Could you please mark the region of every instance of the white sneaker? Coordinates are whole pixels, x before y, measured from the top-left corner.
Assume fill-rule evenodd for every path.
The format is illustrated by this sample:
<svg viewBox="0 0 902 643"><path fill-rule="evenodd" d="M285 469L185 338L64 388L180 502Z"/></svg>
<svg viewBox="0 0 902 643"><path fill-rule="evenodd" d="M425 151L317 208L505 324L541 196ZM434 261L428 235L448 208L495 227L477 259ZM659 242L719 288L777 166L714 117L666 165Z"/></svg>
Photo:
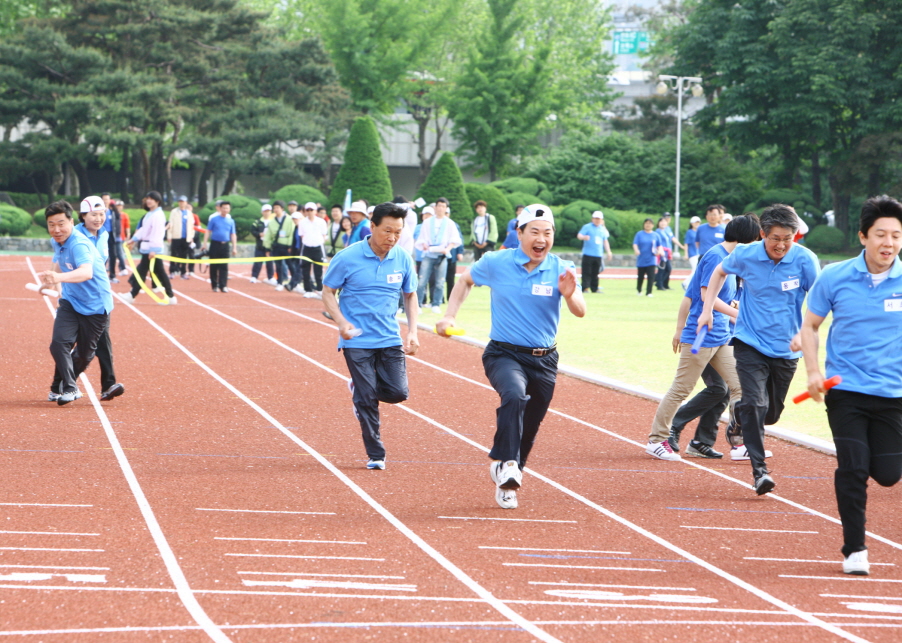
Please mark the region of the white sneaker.
<svg viewBox="0 0 902 643"><path fill-rule="evenodd" d="M516 491L512 489L506 489L496 488L495 500L502 509L516 509L518 506Z"/></svg>
<svg viewBox="0 0 902 643"><path fill-rule="evenodd" d="M313 292L312 291L310 292L304 292L303 295L304 298L314 298L315 296Z"/></svg>
<svg viewBox="0 0 902 643"><path fill-rule="evenodd" d="M82 392L78 389L75 390L77 391L64 393L59 396L56 401L59 406L62 406L79 399L83 397Z"/></svg>
<svg viewBox="0 0 902 643"><path fill-rule="evenodd" d="M175 296L169 298L169 305L177 305L178 303L177 297Z"/></svg>
<svg viewBox="0 0 902 643"><path fill-rule="evenodd" d="M435 314L441 314L441 309L439 306L435 305L436 306L432 306L431 311Z"/></svg>
<svg viewBox="0 0 902 643"><path fill-rule="evenodd" d="M223 287L219 290L223 293L228 293L229 291L230 290L226 287Z"/></svg>
<svg viewBox="0 0 902 643"><path fill-rule="evenodd" d="M125 303L130 304L134 302L135 301L135 297L129 292L123 294L119 294L120 299Z"/></svg>
<svg viewBox="0 0 902 643"><path fill-rule="evenodd" d="M677 453L674 452L668 440L657 443L649 442L646 447L645 452L656 458L669 461L681 461L682 457Z"/></svg>
<svg viewBox="0 0 902 643"><path fill-rule="evenodd" d="M258 283L259 281L257 278L253 277L252 276L249 280L250 283Z"/></svg>
<svg viewBox="0 0 902 643"><path fill-rule="evenodd" d="M638 293L637 291L637 296L643 296L643 294L640 290Z"/></svg>
<svg viewBox="0 0 902 643"><path fill-rule="evenodd" d="M653 294L651 293L649 293L645 296L648 297L653 297Z"/></svg>
<svg viewBox="0 0 902 643"><path fill-rule="evenodd" d="M867 550L862 550L851 554L843 560L843 572L847 574L864 576L869 575L869 564Z"/></svg>
<svg viewBox="0 0 902 643"><path fill-rule="evenodd" d="M153 292L158 294L163 292L164 289L160 287L156 287L152 289Z"/></svg>
<svg viewBox="0 0 902 643"><path fill-rule="evenodd" d="M123 269L118 272L119 276L127 276L131 274L129 270L127 269Z"/></svg>
<svg viewBox="0 0 902 643"><path fill-rule="evenodd" d="M731 461L737 461L750 460L747 450L744 444L739 446L731 448ZM773 456L773 453L769 450L765 450L765 458L769 458Z"/></svg>
<svg viewBox="0 0 902 643"><path fill-rule="evenodd" d="M263 281L263 283L274 286L278 285L278 283L275 278L268 278Z"/></svg>
<svg viewBox="0 0 902 643"><path fill-rule="evenodd" d="M284 290L284 286L282 284L278 284L275 288L276 291L282 291Z"/></svg>
<svg viewBox="0 0 902 643"><path fill-rule="evenodd" d="M385 470L385 460L379 460L369 459L366 465L367 469L374 470Z"/></svg>
<svg viewBox="0 0 902 643"><path fill-rule="evenodd" d="M313 298L322 300L322 292L320 291L313 291L312 296Z"/></svg>
<svg viewBox="0 0 902 643"><path fill-rule="evenodd" d="M522 473L516 461L509 461L505 462L497 461L492 461L490 468L490 474L492 479L496 486L507 490L516 489L520 487L522 483Z"/></svg>

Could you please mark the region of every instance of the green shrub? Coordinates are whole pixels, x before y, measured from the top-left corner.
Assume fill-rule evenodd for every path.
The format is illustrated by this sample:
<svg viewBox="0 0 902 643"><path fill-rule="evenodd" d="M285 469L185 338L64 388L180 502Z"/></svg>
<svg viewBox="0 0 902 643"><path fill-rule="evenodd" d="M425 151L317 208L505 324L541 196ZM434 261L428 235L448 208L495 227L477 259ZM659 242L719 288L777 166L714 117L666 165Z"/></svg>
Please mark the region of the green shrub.
<svg viewBox="0 0 902 643"><path fill-rule="evenodd" d="M392 200L393 195L388 170L382 157L379 138L374 121L368 117L359 117L354 123L350 132L344 156L344 162L335 179L329 199L329 203L343 203L347 189L351 189L354 200L364 199L372 205Z"/></svg>
<svg viewBox="0 0 902 643"><path fill-rule="evenodd" d="M31 193L5 192L14 202L15 206L32 213L38 210L46 207L46 195Z"/></svg>
<svg viewBox="0 0 902 643"><path fill-rule="evenodd" d="M499 227L499 236L501 231L501 227L509 221L513 217L514 211L502 192L497 188L491 185L480 183L465 183L464 185L468 201L472 210L473 204L477 201L482 200L487 203L487 211L495 216Z"/></svg>
<svg viewBox="0 0 902 643"><path fill-rule="evenodd" d="M270 195L272 201L281 200L287 204L289 201L294 200L298 202L301 208L307 202L312 202L319 203L329 209L331 202L327 202L327 198L322 192L315 188L304 184L293 184L291 185L286 185ZM342 203L343 199L337 202Z"/></svg>
<svg viewBox="0 0 902 643"><path fill-rule="evenodd" d="M541 203L549 205L554 202L554 198L553 194L544 183L534 178L522 177L515 177L497 181L489 184L507 194L522 193L534 196L528 203Z"/></svg>
<svg viewBox="0 0 902 643"><path fill-rule="evenodd" d="M809 195L803 192L785 188L774 188L766 191L758 198L746 206L746 211L754 211L759 215L764 208L773 204L780 203L792 206L800 216L804 218L810 227L821 222L822 211Z"/></svg>
<svg viewBox="0 0 902 643"><path fill-rule="evenodd" d="M0 235L17 236L22 236L29 230L32 224L32 216L23 209L4 203L0 203Z"/></svg>
<svg viewBox="0 0 902 643"><path fill-rule="evenodd" d="M422 198L430 203L441 197L447 198L450 204L451 212L451 218L458 223L464 236L469 233L472 220L475 215L467 196L460 170L454 160L454 155L447 151L433 167L426 179L417 192L416 196Z"/></svg>
<svg viewBox="0 0 902 643"><path fill-rule="evenodd" d="M559 213L555 213L556 226L555 235L557 244L580 247L582 242L576 236L581 228L591 220L591 214L596 210L601 210L601 206L594 202L583 200L577 200L565 206Z"/></svg>
<svg viewBox="0 0 902 643"><path fill-rule="evenodd" d="M526 193L516 192L505 194L505 196L512 209L515 210L516 206L519 205L526 206L531 204L540 203L547 205L547 204L539 200L537 196Z"/></svg>
<svg viewBox="0 0 902 643"><path fill-rule="evenodd" d="M230 214L235 221L237 238L241 240L249 235L253 222L261 217L261 204L259 200L235 194L221 197L221 199L230 201L231 207ZM205 226L210 216L215 210L215 200L206 205L197 213ZM139 219L130 216L133 231Z"/></svg>
<svg viewBox="0 0 902 643"><path fill-rule="evenodd" d="M647 214L634 211L624 211L605 208L601 208L605 216L605 223L611 233L610 244L612 249L631 249L635 233L643 229L643 223L646 218L656 219Z"/></svg>
<svg viewBox="0 0 902 643"><path fill-rule="evenodd" d="M836 253L842 251L845 246L845 235L837 228L824 225L819 225L808 232L805 237L805 245L814 252L819 253Z"/></svg>

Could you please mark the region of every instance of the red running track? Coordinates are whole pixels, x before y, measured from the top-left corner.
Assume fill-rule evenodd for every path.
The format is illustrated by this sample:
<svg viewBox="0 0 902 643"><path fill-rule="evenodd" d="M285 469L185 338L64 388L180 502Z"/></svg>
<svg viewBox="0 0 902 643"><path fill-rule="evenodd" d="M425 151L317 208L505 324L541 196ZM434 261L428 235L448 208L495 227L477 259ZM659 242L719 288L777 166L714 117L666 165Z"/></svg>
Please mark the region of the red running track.
<svg viewBox="0 0 902 643"><path fill-rule="evenodd" d="M648 401L562 376L514 512L498 509L486 466L498 397L486 385L477 348L423 334L421 355L409 360L411 399L383 410L388 470L368 472L334 330L320 315L321 303L234 277L231 294L212 293L201 279L177 282L179 305L159 307L142 294L134 306L118 304L111 323L118 375L127 392L110 403L96 403L97 366L89 368L85 398L63 408L45 401L53 365L47 349L52 321L49 305L22 287L49 259L0 256L3 394L0 430L4 481L0 493L0 637L26 641L345 641L370 640L527 641L746 640L765 641L899 641L902 624L902 528L897 518L898 489L872 488L869 509L871 578L851 578L840 573L840 535L832 489L833 458L771 439L778 495L755 497L748 463L699 460L671 463L651 459L642 448L656 406Z"/></svg>

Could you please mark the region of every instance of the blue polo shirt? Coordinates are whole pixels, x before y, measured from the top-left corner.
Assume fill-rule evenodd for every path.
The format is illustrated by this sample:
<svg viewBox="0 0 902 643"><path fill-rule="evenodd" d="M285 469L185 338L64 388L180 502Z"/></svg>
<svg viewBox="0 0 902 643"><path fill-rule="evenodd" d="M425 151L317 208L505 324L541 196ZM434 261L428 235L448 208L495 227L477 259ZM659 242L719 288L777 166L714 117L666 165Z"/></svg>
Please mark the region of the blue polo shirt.
<svg viewBox="0 0 902 643"><path fill-rule="evenodd" d="M699 226L696 231L696 241L698 244L698 251L700 255L704 255L709 249L720 243L724 242L724 238L725 226L719 225L713 227L706 223Z"/></svg>
<svg viewBox="0 0 902 643"><path fill-rule="evenodd" d="M609 238L609 233L604 225L597 226L590 222L586 224L580 229L579 234L589 236L589 240L583 240L582 252L584 256L598 257L602 257L604 253L604 243L605 239Z"/></svg>
<svg viewBox="0 0 902 643"><path fill-rule="evenodd" d="M691 258L691 257L699 255L699 251L695 244L697 239L697 230L691 228L685 232L684 242L687 247L687 256Z"/></svg>
<svg viewBox="0 0 902 643"><path fill-rule="evenodd" d="M525 266L530 260L520 248L504 250L486 254L470 268L470 274L476 286L489 286L491 290L491 329L489 335L492 340L533 348L554 346L560 318L561 296L558 286L558 278L569 268L573 268L574 264L550 253L541 264L528 273Z"/></svg>
<svg viewBox="0 0 902 643"><path fill-rule="evenodd" d="M96 236L91 234L86 228L83 222L75 226L75 231L80 233L86 237L94 246L100 254L105 263L109 257L109 246L108 242L109 238L108 232L102 228Z"/></svg>
<svg viewBox="0 0 902 643"><path fill-rule="evenodd" d="M329 265L323 283L331 289L342 289L339 304L343 316L355 327L363 331L360 336L347 340L339 337L338 348L383 348L402 345L400 331L396 316L400 292L411 293L417 291L417 280L414 263L409 253L397 246L391 249L383 260L379 259L366 240L353 244L335 255Z"/></svg>
<svg viewBox="0 0 902 643"><path fill-rule="evenodd" d="M714 270L729 254L722 245L718 245L701 258L694 274L687 287L685 296L690 298L691 302L689 314L680 338L680 342L692 344L695 340L698 320L704 306L704 301L701 296L701 287L707 288ZM729 315L713 310L713 327L709 329L701 345L703 347L713 347L722 346L729 343L733 336ZM735 299L737 294L736 279L734 275L727 275L724 285L719 294L720 299L729 304Z"/></svg>
<svg viewBox="0 0 902 643"><path fill-rule="evenodd" d="M73 230L68 239L61 245L51 238L51 245L54 251L53 262L58 264L63 273L70 272L89 262L93 269L93 278L80 283L62 283L62 299L68 300L77 313L84 315L106 314L112 311L113 303L109 280L102 257L93 244L86 236Z"/></svg>
<svg viewBox="0 0 902 643"><path fill-rule="evenodd" d="M826 266L809 293L808 310L823 318L832 312L833 320L828 334L826 368L827 376L841 375L843 381L835 388L889 398L902 398L902 362L899 358L900 340L902 336L902 264L897 257L887 278L877 286L873 286L863 253L858 257Z"/></svg>
<svg viewBox="0 0 902 643"><path fill-rule="evenodd" d="M517 219L513 218L507 225L507 233L503 244L506 249L514 249L519 248L519 240L517 228Z"/></svg>
<svg viewBox="0 0 902 643"><path fill-rule="evenodd" d="M643 230L641 230L634 235L633 244L637 246L639 250L639 254L636 259L636 267L642 267L653 266L657 264L657 258L656 251L660 245L660 237L654 232L648 233Z"/></svg>
<svg viewBox="0 0 902 643"><path fill-rule="evenodd" d="M230 216L214 215L209 218L207 227L210 232L210 240L218 242L229 242L231 239L231 234L236 234L236 229L234 219Z"/></svg>
<svg viewBox="0 0 902 643"><path fill-rule="evenodd" d="M673 249L673 233L670 227L668 226L662 229L660 228L655 228L655 233L658 235L661 245L671 250Z"/></svg>
<svg viewBox="0 0 902 643"><path fill-rule="evenodd" d="M738 319L736 324L735 337L769 357L790 359L801 357L801 351L789 351L789 344L793 336L799 332L801 324L801 308L806 294L812 287L820 271L816 255L805 247L795 244L779 263L775 264L766 253L763 240L751 244L738 246L721 264L726 273L733 274L743 279Z"/></svg>

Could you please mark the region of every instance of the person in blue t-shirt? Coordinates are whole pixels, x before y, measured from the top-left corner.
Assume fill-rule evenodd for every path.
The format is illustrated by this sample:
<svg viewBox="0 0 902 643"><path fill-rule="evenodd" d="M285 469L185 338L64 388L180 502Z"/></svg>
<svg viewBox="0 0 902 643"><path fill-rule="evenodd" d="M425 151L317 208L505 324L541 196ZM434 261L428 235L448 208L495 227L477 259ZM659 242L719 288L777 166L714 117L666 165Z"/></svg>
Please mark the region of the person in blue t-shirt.
<svg viewBox="0 0 902 643"><path fill-rule="evenodd" d="M661 248L661 254L659 258L657 271L655 276L656 286L658 290L670 290L669 282L672 269L672 260L674 248L674 243L678 245L678 241L669 225L670 219L669 213L666 213L658 220L655 232L659 237Z"/></svg>
<svg viewBox="0 0 902 643"><path fill-rule="evenodd" d="M38 274L43 287L61 290L50 349L60 380L56 390L51 390L48 399L62 406L82 397L75 380L89 365L94 356L99 338L108 327L110 313L114 306L104 259L87 237L74 231L73 208L67 201L58 201L45 208L45 218L54 249L53 268Z"/></svg>
<svg viewBox="0 0 902 643"><path fill-rule="evenodd" d="M405 401L409 395L405 355L415 355L418 349L417 323L419 310L417 299L417 278L411 255L397 244L403 230L408 210L401 205L388 202L375 207L369 229L371 233L362 242L354 243L335 255L324 278L323 305L339 329L339 350L343 352L351 377L348 384L352 394L354 411L360 423L364 445L369 459L367 469L384 470L386 453L381 437L379 403L395 404ZM399 297L402 293L407 320L407 338L402 341L396 315ZM341 289L340 301L335 295Z"/></svg>
<svg viewBox="0 0 902 643"><path fill-rule="evenodd" d="M776 204L765 208L760 218L762 240L752 244L738 247L714 270L705 299L705 307L698 319L697 330L712 323L712 310L726 275L735 275L743 280L739 311L733 343L736 368L742 388L742 399L734 407L751 464L755 490L758 495L769 493L776 485L765 464L764 425L776 424L783 410L786 395L801 355L799 334L802 320L801 308L807 293L812 287L820 271L817 257L809 250L793 242L800 220L791 206Z"/></svg>
<svg viewBox="0 0 902 643"><path fill-rule="evenodd" d="M503 509L517 508L516 491L522 484L522 472L554 393L558 359L556 339L563 299L571 313L578 317L585 316L586 305L571 263L549 253L553 247L555 230L553 214L547 206L536 204L524 208L518 219L519 247L486 254L463 274L455 286L444 317L436 325L436 333L447 338L446 330L454 326L457 313L474 286L489 286L491 290L491 340L486 347L482 359L487 378L502 400L496 415L497 426L491 452L490 476L495 486L495 500Z"/></svg>
<svg viewBox="0 0 902 643"><path fill-rule="evenodd" d="M859 239L864 248L858 257L826 266L809 293L808 308L801 331L801 341L808 378L808 391L815 401L820 401L825 391L825 376L820 367L818 330L829 313L833 317L826 344L826 376L841 376L842 381L826 393L827 417L836 448L837 464L834 485L843 532L843 571L848 574L867 575L869 570L865 525L868 477L885 487L894 486L902 477L902 362L899 358L899 339L902 335L902 265L898 258L902 241L902 203L887 195L866 200L860 215Z"/></svg>
<svg viewBox="0 0 902 643"><path fill-rule="evenodd" d="M685 232L683 249L686 251L690 266L690 273L682 282L682 288L685 291L694 273L699 260L699 253L697 243L697 231L701 221L699 217L694 216L690 218L689 229Z"/></svg>
<svg viewBox="0 0 902 643"><path fill-rule="evenodd" d="M515 210L514 218L508 222L506 230L506 236L500 249L511 249L519 247L518 226L517 221L520 214L524 210L524 205L516 205Z"/></svg>
<svg viewBox="0 0 902 643"><path fill-rule="evenodd" d="M696 238L695 240L699 256L703 256L708 250L723 241L724 227L722 220L725 210L724 206L718 204L708 205L705 216L707 223L704 225L700 225L696 232Z"/></svg>
<svg viewBox="0 0 902 643"><path fill-rule="evenodd" d="M654 457L665 460L681 460L679 453L674 451L669 441L673 419L682 402L689 396L706 367L712 366L729 387L731 402L736 403L742 396L730 342L733 335L731 324L738 314L732 304L737 294L736 279L731 275L724 285L715 304L713 325L708 328L697 354L692 353L692 345L697 339L696 321L702 311L711 276L724 258L730 255L738 245L751 243L760 238L760 228L757 217L753 214L736 217L726 228L725 241L714 248L703 257L682 301L677 324L677 332L673 339L673 351L681 355L673 383L659 404L648 439L646 452ZM691 441L686 455L719 459L723 455L713 449L716 432L704 442L698 439Z"/></svg>
<svg viewBox="0 0 902 643"><path fill-rule="evenodd" d="M646 295L651 298L656 265L661 252L660 238L654 231L655 224L651 218L646 218L643 224L643 229L635 234L633 241L633 249L637 258L636 263L638 275L637 284L638 296L642 295L643 278L647 278L647 288Z"/></svg>
<svg viewBox="0 0 902 643"><path fill-rule="evenodd" d="M603 257L607 256L610 261L612 257L609 241L610 234L604 224L604 214L600 211L594 211L591 216L591 221L583 226L577 235L578 240L583 240L581 274L581 286L584 293L589 292L595 293L604 292L598 286L598 274L604 271L604 264Z"/></svg>

